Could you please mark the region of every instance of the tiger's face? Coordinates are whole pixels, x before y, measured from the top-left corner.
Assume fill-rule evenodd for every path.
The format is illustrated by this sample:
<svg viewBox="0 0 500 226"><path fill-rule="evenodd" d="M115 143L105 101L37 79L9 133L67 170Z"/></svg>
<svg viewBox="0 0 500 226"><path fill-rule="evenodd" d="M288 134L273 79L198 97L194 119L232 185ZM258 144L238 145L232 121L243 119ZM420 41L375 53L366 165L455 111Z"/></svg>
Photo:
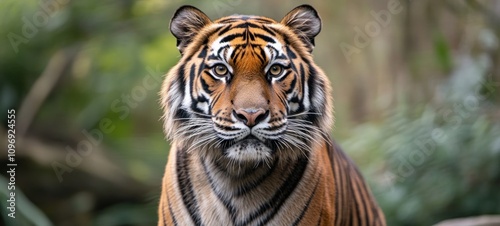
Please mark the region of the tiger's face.
<svg viewBox="0 0 500 226"><path fill-rule="evenodd" d="M280 23L266 17L235 15L212 21L202 12L194 7L186 6L179 9L175 14L171 22L171 30L178 41L178 48L182 55L181 61L168 74L161 92L164 109L165 129L169 138L191 151L197 151L205 155L213 155L238 162L262 162L277 158L294 158L311 152L314 140L328 132L332 120L330 105L329 84L325 75L312 61L311 53L314 43L314 37L320 32L321 22L316 12L311 6L299 6L286 15Z"/></svg>

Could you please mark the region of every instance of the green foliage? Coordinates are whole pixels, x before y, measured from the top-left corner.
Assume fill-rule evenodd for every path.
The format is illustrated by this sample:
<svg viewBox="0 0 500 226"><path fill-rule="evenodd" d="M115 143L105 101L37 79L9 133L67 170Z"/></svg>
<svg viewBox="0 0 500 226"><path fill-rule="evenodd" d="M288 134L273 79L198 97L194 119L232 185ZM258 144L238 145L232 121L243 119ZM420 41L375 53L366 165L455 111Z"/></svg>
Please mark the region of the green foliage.
<svg viewBox="0 0 500 226"><path fill-rule="evenodd" d="M434 38L434 45L435 53L437 57L437 59L440 65L444 70L445 72L449 72L452 68L452 59L450 51L450 49L447 42L441 33L437 33Z"/></svg>
<svg viewBox="0 0 500 226"><path fill-rule="evenodd" d="M356 161L367 168L363 169L370 181L374 192L386 215L389 225L431 225L446 219L475 215L496 214L500 212L500 194L498 190L500 185L500 122L494 120L495 107L488 102L488 96L493 95L498 91L491 89L488 93L477 92L489 85L481 75L484 70L471 70L479 73L469 74L459 71L444 85L440 87L445 97L436 103L426 105L420 112L415 106L403 106L397 109L379 124L369 124L361 126L353 132L353 137L343 143L345 149L349 151ZM474 63L465 65L469 67L482 68ZM461 77L466 75L469 79Z"/></svg>
<svg viewBox="0 0 500 226"><path fill-rule="evenodd" d="M81 132L99 129L101 120L106 119L112 122L113 132L103 133L102 142L93 146L93 150L103 150L109 163L126 175L125 179L107 178L118 184L121 180L135 192L124 198L119 196L124 188L114 192L107 181L92 180L100 175L90 175L79 165L73 168L71 173L65 173L62 182L51 183L56 177L50 161L29 167L25 164L19 168L36 174L19 174L17 189L24 190L29 198L58 225L68 221L75 225L84 225L88 222L93 222L97 225L131 225L152 225L156 220L156 199L150 201L141 190L157 194L168 153L169 146L162 133L161 114L158 104L158 93L163 76L180 56L175 46L175 38L168 33L168 15L157 13L165 11L168 4L161 1L134 2L126 1L111 1L103 4L99 1L0 1L0 7L0 36L5 38L0 44L0 117L6 118L7 109L14 108L19 113L20 107L35 83L48 68L49 63L59 52L65 54L61 59L68 59L68 65L62 67L62 72L53 87L45 83L49 93L48 98L37 100L42 102L40 109L33 109L36 113L28 132L27 140L35 139L48 146L49 155L62 153L63 160L57 160L62 164L68 147L76 148L79 141L88 139ZM44 225L45 219L43 214L31 210L36 207L19 193L19 207L27 213L21 211L13 225ZM38 14L47 21L35 26L33 32L27 35L23 33ZM89 195L69 202L68 197L72 197L90 182ZM27 151L19 144L18 153L42 153L44 146ZM14 44L7 38L9 34L17 34L24 41ZM77 206L82 203L92 203L89 207L82 211ZM50 178L37 185L32 180L37 178ZM19 162L32 157L27 154L19 156ZM17 114L18 123L26 120ZM43 9L46 4L50 6L49 10ZM65 211L53 211L58 207ZM114 195L118 198L105 199ZM10 221L3 221L11 226ZM79 184L71 184L76 180Z"/></svg>

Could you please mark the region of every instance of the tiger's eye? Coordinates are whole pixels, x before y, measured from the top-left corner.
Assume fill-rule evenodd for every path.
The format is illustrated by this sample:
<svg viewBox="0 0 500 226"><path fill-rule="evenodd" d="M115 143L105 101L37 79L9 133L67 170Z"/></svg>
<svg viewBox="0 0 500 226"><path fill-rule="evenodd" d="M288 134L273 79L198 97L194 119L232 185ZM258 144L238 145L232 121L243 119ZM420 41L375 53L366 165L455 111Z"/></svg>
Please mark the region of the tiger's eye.
<svg viewBox="0 0 500 226"><path fill-rule="evenodd" d="M281 73L283 69L284 68L280 65L272 65L271 68L270 68L268 73L273 76L279 76Z"/></svg>
<svg viewBox="0 0 500 226"><path fill-rule="evenodd" d="M227 67L221 64L216 65L213 69L214 73L219 76L225 76L228 72L228 71Z"/></svg>

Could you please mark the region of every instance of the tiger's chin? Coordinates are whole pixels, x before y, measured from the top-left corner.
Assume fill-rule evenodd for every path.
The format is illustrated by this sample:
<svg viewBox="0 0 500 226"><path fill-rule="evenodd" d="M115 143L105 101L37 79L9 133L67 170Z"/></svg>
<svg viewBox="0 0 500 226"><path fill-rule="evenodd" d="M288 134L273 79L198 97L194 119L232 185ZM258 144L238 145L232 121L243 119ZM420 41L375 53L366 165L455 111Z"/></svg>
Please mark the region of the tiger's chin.
<svg viewBox="0 0 500 226"><path fill-rule="evenodd" d="M252 138L246 138L237 142L225 150L224 153L227 158L234 161L244 163L244 162L248 163L255 162L266 162L272 158L273 151L261 141L255 138L251 137Z"/></svg>

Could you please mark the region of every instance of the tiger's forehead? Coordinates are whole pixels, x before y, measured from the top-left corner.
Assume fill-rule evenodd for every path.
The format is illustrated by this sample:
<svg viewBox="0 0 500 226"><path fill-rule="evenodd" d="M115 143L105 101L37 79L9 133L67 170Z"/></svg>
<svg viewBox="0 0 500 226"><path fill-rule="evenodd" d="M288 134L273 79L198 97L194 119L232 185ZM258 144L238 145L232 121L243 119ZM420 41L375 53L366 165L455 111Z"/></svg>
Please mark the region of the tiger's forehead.
<svg viewBox="0 0 500 226"><path fill-rule="evenodd" d="M234 15L232 16L224 17L214 21L214 26L217 26L216 31L210 39L209 43L211 52L221 57L226 58L232 56L233 51L237 50L248 49L251 51L262 51L266 57L271 58L275 55L279 55L283 54L283 40L276 28L278 26L278 22L269 18L259 16L239 15Z"/></svg>

